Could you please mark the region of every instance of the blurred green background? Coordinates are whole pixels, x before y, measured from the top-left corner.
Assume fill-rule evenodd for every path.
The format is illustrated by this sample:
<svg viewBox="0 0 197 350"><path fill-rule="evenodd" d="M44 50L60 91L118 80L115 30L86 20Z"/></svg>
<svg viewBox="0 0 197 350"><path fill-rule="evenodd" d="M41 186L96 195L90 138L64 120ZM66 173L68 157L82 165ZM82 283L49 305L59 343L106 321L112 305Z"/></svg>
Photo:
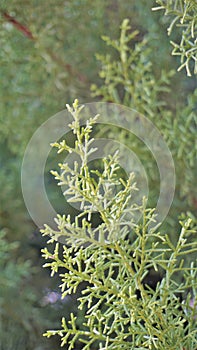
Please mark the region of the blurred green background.
<svg viewBox="0 0 197 350"><path fill-rule="evenodd" d="M128 1L114 0L107 1L101 0L44 1L32 0L13 0L9 2L2 0L0 6L0 163L0 181L1 185L0 204L0 285L0 350L19 349L37 350L58 349L60 345L58 339L46 340L41 335L47 329L58 328L61 317L76 307L74 297L63 302L59 299L58 278L51 279L48 271L42 268L43 261L39 251L46 243L32 221L24 205L20 181L21 164L25 149L31 136L40 125L51 116L65 108L65 103L71 103L77 97L81 103L108 99L99 88L103 83L101 74L104 64L96 58L96 53L103 55L109 52L113 60L118 60L117 52L107 47L101 36L106 35L117 40L119 36L121 23L125 17L130 20L131 30L139 30L138 34L132 45L139 43L144 37L148 40L146 57L152 62L151 73L157 83L163 69L167 72L178 69L178 58L171 56L171 47L166 32L169 20L162 13L150 11L156 1L132 0ZM196 184L196 161L195 144L197 95L195 77L187 77L185 71L173 75L169 83L169 93L163 93L161 99L166 102L165 115L155 117L155 121L158 126L165 125L166 137L176 161L177 171L177 185L175 198L170 214L170 219L167 227L174 232L177 228L177 216L189 210L193 216L197 207ZM173 39L180 35L179 28L173 32ZM153 110L153 122L155 113L162 113L155 106ZM97 87L94 96L91 91L92 84ZM163 118L168 121L164 124L157 122ZM49 161L46 171L52 169ZM124 88L119 86L120 97ZM107 90L110 84L104 82Z"/></svg>

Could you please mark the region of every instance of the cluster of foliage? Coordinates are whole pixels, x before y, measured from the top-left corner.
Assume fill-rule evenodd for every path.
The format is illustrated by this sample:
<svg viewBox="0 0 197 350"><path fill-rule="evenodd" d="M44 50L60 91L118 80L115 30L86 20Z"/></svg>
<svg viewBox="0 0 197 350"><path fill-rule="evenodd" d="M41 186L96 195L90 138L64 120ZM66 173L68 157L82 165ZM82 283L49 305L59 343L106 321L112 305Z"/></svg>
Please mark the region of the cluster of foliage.
<svg viewBox="0 0 197 350"><path fill-rule="evenodd" d="M72 312L68 323L63 317L61 330L51 330L46 332L45 336L59 335L62 341L61 346L68 345L68 349L80 348L87 349L174 349L194 349L197 345L196 315L197 297L197 268L194 260L197 253L197 243L196 238L197 228L195 220L190 217L179 222L182 228L175 244L170 240L170 236L159 231L158 227L149 228L154 221L154 210L146 207L146 199L139 205L129 204L136 187L132 173L126 178L120 178L117 152L113 155L103 159L103 171L88 169L88 156L96 151L91 145L93 140L91 134L96 121L96 117L88 120L85 126L80 126L80 113L83 106L79 107L76 99L72 107L66 106L73 117L73 122L69 125L76 138L75 146L71 147L65 142L56 142L53 146L58 148L58 153L65 152L79 156L81 165L76 161L72 168L68 163L59 164L60 172L52 171L59 184L67 187L66 194L70 195L69 202L78 202L82 210L72 223L70 216L60 215L56 218L57 231L46 225L43 234L51 237L49 243L54 242L60 238L65 242L62 255L59 250L59 242L52 252L46 248L42 250L44 258L51 261L44 265L51 268L52 276L59 271L62 282L61 286L62 298L76 292L81 283L86 283L78 300L78 308L85 313L81 326L77 317ZM91 217L96 210L103 221L95 228L92 224ZM140 211L142 218L139 223L135 222L135 212ZM154 274L160 274L158 280L150 284ZM189 262L184 256L190 256Z"/></svg>
<svg viewBox="0 0 197 350"><path fill-rule="evenodd" d="M0 37L1 47L0 58L1 62L0 73L2 77L0 91L1 97L0 134L1 138L0 145L3 150L0 155L1 168L0 177L4 186L1 196L1 205L0 209L1 225L21 232L21 235L26 233L26 220L28 219L23 206L20 190L20 178L21 158L27 144L33 133L39 125L60 108L64 106L65 96L68 101L78 95L85 99L89 94L89 84L90 76L94 77L94 52L102 49L102 42L99 37L103 30L108 30L109 24L104 28L100 19L111 13L113 18L114 12L107 11L106 1L99 1L99 12L98 8L98 2L94 2L92 11L88 12L89 1L81 2L75 1L71 3L60 0L55 3L51 1L46 3L34 1L29 2L17 0L11 2L2 1L0 7L0 22L1 26ZM79 39L79 29L82 36L86 38L85 44ZM109 18L108 21L115 24L116 21ZM74 24L80 21L80 28ZM79 20L83 12L83 21ZM90 57L87 64L86 56ZM75 55L78 50L81 55ZM50 14L53 7L53 16Z"/></svg>
<svg viewBox="0 0 197 350"><path fill-rule="evenodd" d="M181 101L177 101L176 106L173 106L169 98L174 81L174 71L170 71L162 70L159 77L154 71L151 59L151 52L147 38L138 43L133 43L133 39L138 34L135 32L130 32L131 28L128 20L124 20L121 26L120 40L113 40L106 36L102 38L117 52L114 58L111 54L103 55L96 55L101 63L101 69L99 74L103 82L100 86L92 85L92 92L94 97L98 97L105 101L113 102L126 105L134 109L148 117L158 128L167 142L172 153L176 168L177 173L176 186L177 190L174 205L176 212L174 216L175 220L181 211L192 210L194 213L196 209L196 195L194 191L196 179L195 171L197 154L196 133L197 122L196 107L197 89L194 89L186 98ZM144 165L154 163L151 159L151 155L144 151L144 145L140 145L135 139L127 137L127 145L133 148L142 160ZM155 191L158 178L156 171L150 171L149 176L150 185ZM111 134L111 126L105 131L110 136ZM125 140L125 131L122 134L122 140ZM150 206L154 207L156 203L150 202Z"/></svg>
<svg viewBox="0 0 197 350"><path fill-rule="evenodd" d="M1 45L0 56L0 73L1 77L0 92L1 97L0 106L0 179L1 184L0 217L0 230L5 228L8 241L18 241L19 246L16 252L17 257L32 260L32 265L38 265L38 252L43 243L39 238L34 238L35 226L31 221L24 205L21 190L20 171L24 152L27 144L37 127L59 109L64 107L65 100L70 101L77 95L84 99L90 99L90 82L96 79L96 63L94 52L103 50L103 44L100 37L103 32L111 33L118 31L119 16L125 16L127 9L123 6L121 1L117 1L118 12L112 1L85 1L75 0L71 2L63 0L40 2L36 0L14 0L10 2L2 0L0 6L0 41ZM33 284L37 291L37 298L41 297L40 289L50 285L52 287L47 273L42 271L38 278L29 272L29 279L23 278L23 288ZM34 327L40 330L40 339L29 327L29 337L34 334L36 342L42 341L42 330L41 323L45 327L50 326L40 316L45 314L45 309L38 304L40 315L34 318ZM21 310L31 309L29 304L32 300L32 314L35 300L23 298L21 302ZM4 326L14 317L17 306L13 304L13 317L4 310ZM5 299L1 306L9 305L9 294L3 289L4 293L0 296ZM9 338L13 350L15 337L18 329L16 326L16 333L9 332ZM19 259L14 260L10 254L9 258L17 268ZM39 277L43 281L40 285ZM32 348L29 342L28 349ZM13 271L13 276L18 273ZM57 315L57 310L52 312ZM56 319L52 315L51 320ZM14 346L17 348L17 341Z"/></svg>
<svg viewBox="0 0 197 350"><path fill-rule="evenodd" d="M126 16L127 12L136 13L135 4L123 4L120 0L116 2L100 0L93 3L89 0L83 1L79 0L69 1L59 0L55 2L51 0L46 3L35 0L15 0L9 2L2 0L0 6L0 23L1 27L0 36L1 49L0 54L0 74L2 78L0 88L1 99L0 104L0 147L2 151L0 155L0 180L3 185L1 194L0 213L0 227L7 227L10 237L14 230L16 237L22 239L33 229L24 206L20 186L20 170L24 151L27 144L37 127L59 109L64 108L65 100L71 102L77 96L84 100L91 100L90 87L92 81L97 81L97 74L98 64L95 58L95 52L101 52L105 49L100 37L105 31L110 34L118 32L120 19Z"/></svg>
<svg viewBox="0 0 197 350"><path fill-rule="evenodd" d="M170 41L174 48L171 54L180 56L181 64L178 70L180 70L185 67L187 72L188 76L191 76L190 65L194 67L194 73L197 74L197 4L196 0L178 0L174 1L168 0L155 0L161 6L153 8L153 10L165 10L165 15L171 18L171 22L168 28L168 35L171 35L175 25L181 29L181 33L180 37L179 42Z"/></svg>
<svg viewBox="0 0 197 350"><path fill-rule="evenodd" d="M82 100L90 101L97 96L101 99L121 103L136 109L150 118L164 134L175 160L178 177L177 184L177 191L170 219L172 225L171 232L176 232L178 240L177 215L182 211L195 212L197 203L195 191L196 123L195 107L196 103L196 92L193 88L194 78L187 79L182 72L175 76L171 70L175 64L170 54L170 45L162 27L166 25L165 18L159 11L152 12L151 8L155 5L155 0L145 0L124 2L120 0L103 1L78 0L68 1L62 0L42 2L35 0L14 0L10 2L2 0L0 6L0 40L1 44L0 57L0 73L2 77L0 89L1 98L0 105L0 181L2 185L0 207L0 229L5 228L8 241L18 240L18 248L13 255L8 255L2 266L13 266L9 274L2 275L3 286L1 295L2 333L2 348L35 348L37 343L42 347L39 335L43 328L51 327L50 319L56 328L59 310L44 307L38 302L39 315L35 310L35 298L41 298L40 289L51 283L47 274L41 274L38 278L32 277L31 269L27 268L26 259L33 259L32 264L39 264L37 254L32 246L38 249L44 244L38 240L32 244L32 232L35 228L30 220L23 203L20 185L20 171L22 158L26 145L36 128L51 115L64 106L65 99L70 103L77 95ZM182 6L182 1L175 1L181 21L188 24L188 33L196 35L195 8L195 1L184 1L188 6ZM119 25L124 17L130 18L132 24L130 29L127 20L122 23L121 41L117 41L104 38L107 43L115 48L111 53L111 57L102 55L107 49L100 37L104 32L110 37L118 35ZM127 139L144 163L149 164L150 157L137 142L121 132L120 137ZM13 294L14 289L26 291L19 303L19 311L15 302L7 313L6 309L11 299L15 300ZM158 182L154 168L148 166L147 172L153 187L153 198L148 205L154 206L154 188ZM169 12L174 6L172 1L159 2ZM102 54L97 56L101 61L101 78L97 77L99 62L95 58L95 51ZM174 42L180 36L179 26L173 26ZM15 318L17 312L25 322L22 326ZM109 130L106 127L101 131L109 136L111 131L115 135L116 130ZM192 37L187 43L188 51L195 42ZM33 296L28 285L37 288L37 294ZM188 66L196 54L194 49L189 56ZM24 331L24 345L17 338ZM93 95L90 94L90 85L94 81ZM35 315L31 321L23 315ZM171 80L175 93L170 93ZM16 282L12 290L11 281ZM69 307L66 303L65 316ZM28 337L32 339L32 344L27 341ZM78 312L78 322L81 317ZM12 249L8 243L8 250ZM103 86L100 78L104 80Z"/></svg>

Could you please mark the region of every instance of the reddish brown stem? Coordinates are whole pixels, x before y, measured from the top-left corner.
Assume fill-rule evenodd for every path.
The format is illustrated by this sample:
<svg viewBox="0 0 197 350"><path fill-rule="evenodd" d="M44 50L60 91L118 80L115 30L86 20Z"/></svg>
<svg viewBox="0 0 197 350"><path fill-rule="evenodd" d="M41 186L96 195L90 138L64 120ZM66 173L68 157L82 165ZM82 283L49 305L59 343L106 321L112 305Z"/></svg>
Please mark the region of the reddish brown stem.
<svg viewBox="0 0 197 350"><path fill-rule="evenodd" d="M25 26L18 21L13 17L8 14L9 13L3 12L3 17L17 29L21 32L27 37L32 40L34 40L33 34L32 33L27 26Z"/></svg>
<svg viewBox="0 0 197 350"><path fill-rule="evenodd" d="M62 67L64 67L70 75L74 75L83 83L87 83L87 77L82 74L74 69L70 64L66 63L53 52L51 50L47 50L48 53L54 61L58 62ZM27 26L22 25L20 22L6 12L2 12L3 17L10 23L18 30L24 35L28 38L32 40L36 40L32 33Z"/></svg>

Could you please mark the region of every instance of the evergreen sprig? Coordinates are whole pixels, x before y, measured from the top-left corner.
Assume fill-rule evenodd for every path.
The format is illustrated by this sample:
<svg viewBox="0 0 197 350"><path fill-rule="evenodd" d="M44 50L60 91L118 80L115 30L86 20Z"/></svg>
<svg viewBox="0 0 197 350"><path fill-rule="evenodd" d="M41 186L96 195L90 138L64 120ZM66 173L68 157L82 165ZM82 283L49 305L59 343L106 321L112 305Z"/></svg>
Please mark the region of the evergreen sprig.
<svg viewBox="0 0 197 350"><path fill-rule="evenodd" d="M97 96L102 97L104 101L120 103L127 106L131 106L139 112L152 117L157 113L160 108L165 102L160 97L161 93L169 92L170 79L174 73L171 71L162 71L160 77L154 76L153 69L150 57L151 50L148 44L148 39L146 38L139 42L135 43L136 38L137 40L138 31L130 32L131 28L128 19L124 19L120 27L120 37L118 40L103 36L102 38L108 46L112 47L116 52L116 60L110 54L104 55L97 54L96 57L101 63L101 69L99 73L100 79L101 77L104 83L100 88L94 84L91 86L93 97Z"/></svg>
<svg viewBox="0 0 197 350"><path fill-rule="evenodd" d="M176 26L181 28L181 37L179 42L170 41L173 47L172 55L180 56L181 64L177 71L179 71L185 67L187 72L188 77L192 75L191 70L191 62L195 63L194 64L194 74L197 74L197 4L196 0L156 0L156 3L161 6L153 8L153 10L165 10L165 15L166 15L172 18L171 22L168 28L168 36L173 32L175 26Z"/></svg>
<svg viewBox="0 0 197 350"><path fill-rule="evenodd" d="M102 349L161 349L182 350L196 349L197 343L196 316L197 294L197 276L196 255L197 251L196 230L196 222L189 217L180 221L181 231L177 242L172 242L169 235L159 232L158 228L150 228L154 218L154 210L146 208L146 200L140 205L129 206L128 198L135 189L132 176L125 181L118 178L118 159L116 155L104 160L104 169L96 178L89 168L87 155L91 150L91 131L96 119L90 119L85 126L80 126L80 114L81 108L76 100L72 107L66 106L73 116L74 120L70 127L76 137L75 147L71 148L64 142L53 144L58 148L58 152L64 151L80 155L81 159L80 165L74 165L74 171L68 164L60 165L63 173L53 173L61 184L66 184L72 199L82 203L81 212L72 223L68 216L58 216L57 220L58 228L56 232L48 226L41 232L45 235L50 235L49 242L54 241L61 237L65 238L67 244L63 246L63 254L59 250L59 242L51 253L46 247L42 251L44 259L49 260L44 266L51 269L53 275L58 272L62 281L61 286L62 298L77 291L78 287L83 284L82 292L78 299L78 307L84 314L83 322L79 323L76 315L71 313L69 322L63 317L61 329L47 331L44 335L48 337L59 335L61 339L61 346L67 345L69 350L82 346L85 350ZM126 220L128 209L141 211L142 217L141 221L137 224L132 220ZM97 210L102 218L102 223L95 230L91 223L91 212L93 208ZM149 282L150 271L161 275L154 287ZM122 187L112 198L108 188L120 182ZM184 256L195 256L194 260L189 262Z"/></svg>
<svg viewBox="0 0 197 350"><path fill-rule="evenodd" d="M98 97L105 101L122 104L134 109L148 117L161 132L169 147L172 153L175 164L177 177L176 181L177 191L177 197L178 213L184 210L182 206L186 198L190 206L189 210L193 211L194 204L196 201L196 195L191 189L195 187L195 168L197 153L196 134L197 122L196 105L197 89L189 93L187 97L180 100L180 97L175 105L169 104L169 96L174 94L173 88L170 82L174 71L161 71L160 79L155 75L151 61L149 43L146 38L141 41L136 43L136 32L132 32L128 21L126 18L121 25L119 39L111 39L105 36L104 39L110 48L110 52L105 55L98 55L97 57L101 63L100 76L102 80L98 87L95 83L92 87L92 92L94 97ZM126 134L123 130L118 130L118 137L136 152L143 164L153 164L150 155L148 155L143 145L139 144L133 136ZM149 179L149 183L153 185L153 191L155 191L158 179L155 171L151 172L146 168ZM116 132L109 127L102 128L102 133L108 137L113 137ZM150 206L156 206L151 201Z"/></svg>

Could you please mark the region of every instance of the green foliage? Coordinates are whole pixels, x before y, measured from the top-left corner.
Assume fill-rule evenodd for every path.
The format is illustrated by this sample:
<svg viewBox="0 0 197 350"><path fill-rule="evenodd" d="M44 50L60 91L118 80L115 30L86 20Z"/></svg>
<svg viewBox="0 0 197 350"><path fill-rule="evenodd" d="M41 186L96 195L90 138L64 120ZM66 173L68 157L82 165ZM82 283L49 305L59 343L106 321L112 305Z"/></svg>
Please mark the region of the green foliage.
<svg viewBox="0 0 197 350"><path fill-rule="evenodd" d="M26 146L33 133L41 123L64 106L64 100L71 102L76 95L87 102L92 99L89 88L92 82L99 85L97 74L99 64L94 57L95 52L105 53L106 49L105 44L100 38L104 32L110 37L117 37L120 23L124 17L130 18L132 25L127 34L137 33L128 43L126 29L121 41L129 48L125 50L127 59L123 66L117 56L121 51L114 50L112 57L114 67L110 74L114 74L114 80L110 81L110 92L107 79L102 96L106 100L122 102L125 96L125 104L131 106L146 114L157 124L161 131L165 129L165 135L174 157L178 159L176 166L178 175L177 187L182 196L177 196L175 206L182 210L195 211L196 200L195 187L196 118L195 114L196 92L189 94L187 105L185 96L192 90L192 78L189 82L181 73L178 78L173 78L173 94L165 94L170 89L171 71L173 61L169 52L170 45L162 28L165 18L159 16L159 12L152 12L153 0L128 1L78 0L67 1L61 0L52 1L22 0L2 1L0 5L0 59L1 63L0 68L1 81L0 88L0 177L1 189L0 212L0 228L5 226L7 239L1 238L11 253L7 255L6 262L3 257L2 270L0 274L4 283L2 289L1 310L4 315L0 326L1 350L35 348L35 343L42 347L39 335L45 328L51 328L50 319L56 328L59 310L41 307L39 303L43 286L50 283L44 274L37 273L40 284L37 279L32 280L32 271L25 262L27 257L34 260L32 264L39 264L35 250L30 246L32 233L35 228L32 224L23 203L20 185L20 171L22 157ZM136 152L140 151L143 162L149 165L149 157L138 144L131 140ZM151 179L154 189L158 183L154 169L148 166ZM13 251L7 240L18 240L18 249ZM174 26L173 31L177 39L180 29ZM128 74L130 83L124 78L124 69ZM106 129L102 131L109 135L115 131ZM32 293L32 285L37 289L37 293ZM170 110L162 109L165 102ZM41 244L37 239L36 244L39 250ZM92 174L94 178L98 180L98 175ZM133 69L127 64L129 59ZM178 210L173 215L174 222ZM38 301L38 309L33 308ZM65 317L69 309L66 305ZM6 308L10 308L6 318ZM120 138L127 136L122 132ZM123 190L123 183L118 186ZM173 226L172 233L177 232ZM166 70L161 72L160 67ZM143 93L140 98L140 89ZM176 94L181 102L177 101ZM182 95L177 95L182 90ZM22 321L17 318L17 313ZM46 350L51 346L46 345ZM63 205L59 202L59 208ZM116 84L115 79L120 82Z"/></svg>
<svg viewBox="0 0 197 350"><path fill-rule="evenodd" d="M127 18L122 23L121 28L120 39L116 40L112 40L107 36L102 37L107 45L115 49L117 54L115 60L110 54L104 55L97 55L97 59L101 62L101 69L99 75L103 81L103 85L99 89L96 85L92 85L93 96L98 96L102 97L104 101L109 101L123 104L127 106L131 106L141 113L147 114L152 117L160 110L159 107L163 105L165 101L161 101L161 92L169 92L170 77L173 75L173 71L162 71L159 78L155 75L151 59L151 51L148 39L146 38L142 39L142 41L135 43L136 38L139 33L140 32L136 31L130 33L131 27Z"/></svg>
<svg viewBox="0 0 197 350"><path fill-rule="evenodd" d="M173 32L175 26L181 28L181 36L178 42L170 41L174 48L172 52L172 55L180 56L181 64L178 70L179 72L182 68L186 68L187 74L189 76L191 76L191 67L194 66L194 74L197 74L197 4L196 0L174 0L176 1L168 0L156 0L156 3L161 6L153 8L153 10L165 10L165 15L168 16L171 21L170 25L168 28L168 36Z"/></svg>
<svg viewBox="0 0 197 350"><path fill-rule="evenodd" d="M63 297L74 292L79 284L84 281L89 283L83 290L82 296L79 300L79 308L86 308L87 312L82 328L78 328L76 324L76 317L72 314L69 322L62 321L62 329L58 331L48 331L45 335L49 337L58 333L62 340L62 345L70 344L69 349L73 349L77 342L85 344L84 349L96 348L101 349L135 349L139 348L148 349L179 349L184 346L189 349L195 349L197 340L196 327L194 319L195 312L188 305L192 294L187 294L187 299L184 306L180 303L179 295L192 287L196 289L196 268L185 268L177 259L192 251L196 250L196 244L187 243L187 250L185 246L186 242L185 236L189 231L189 221L184 225L179 241L175 247L164 237L158 233L147 233L147 227L152 218L151 212L145 212L144 217L144 226L138 226L133 233L133 243L121 239L115 243L101 246L98 244L89 248L77 250L74 246L70 248L64 247L63 261L57 255L58 246L55 252L44 251L45 258L50 259L53 253L53 262L45 265L51 267L56 273L60 267L69 271L61 274L62 280L61 286ZM142 282L151 267L157 269L161 267L166 270L166 274L157 285L156 292L151 289L147 291ZM184 280L180 285L174 279L174 274L178 271L186 274ZM157 243L163 242L162 248L156 248L156 243L149 249L150 241L157 239ZM137 299L136 291L141 293L142 299ZM83 233L78 230L78 235L83 237ZM132 262L136 266L134 271L131 266ZM185 313L188 308L188 315ZM189 333L186 337L187 330Z"/></svg>
<svg viewBox="0 0 197 350"><path fill-rule="evenodd" d="M196 135L197 121L196 105L197 97L197 89L195 89L193 93L189 94L185 105L180 104L178 105L174 115L171 116L171 118L166 118L163 128L165 136L173 156L175 162L177 174L177 197L182 198L187 198L186 206L195 212L196 208L195 201L197 197L195 189L196 168L197 150Z"/></svg>
<svg viewBox="0 0 197 350"><path fill-rule="evenodd" d="M64 240L63 255L60 253L58 242L53 252L46 248L42 250L44 258L51 261L46 263L44 267L50 267L53 275L59 273L62 281L61 288L63 298L72 293L76 292L81 283L86 283L78 300L78 308L85 312L83 324L79 324L76 316L72 312L68 323L63 317L61 330L52 330L45 333L47 337L59 335L63 346L67 345L70 350L83 345L83 349L173 349L195 349L197 345L196 314L197 297L196 293L197 281L197 268L196 263L197 243L196 238L197 228L195 219L190 217L180 220L181 231L175 244L170 240L169 235L158 231L158 227L150 228L154 220L154 210L146 208L146 200L140 205L131 205L129 201L136 189L132 174L126 179L121 179L118 174L118 155L110 156L103 160L103 172L90 170L88 166L88 155L95 151L91 146L92 141L91 134L96 118L89 119L84 127L80 127L80 108L76 99L72 107L66 106L74 119L70 127L76 138L75 147L70 147L65 141L52 145L58 148L58 153L65 152L80 156L81 166L76 161L72 169L67 163L60 164L60 173L52 172L61 185L67 185L66 193L71 195L70 202L78 202L81 206L81 211L72 223L69 216L58 216L56 222L58 227L56 231L47 226L42 231L44 235L50 235L49 242L54 242L58 239ZM91 218L93 211L98 211L102 221L95 229L92 225ZM160 274L160 278L156 281L154 289L149 282L150 272ZM135 223L135 211L140 211L142 218L139 223ZM191 299L195 304L191 307ZM188 261L185 256L190 257Z"/></svg>
<svg viewBox="0 0 197 350"><path fill-rule="evenodd" d="M90 99L89 85L92 80L96 81L97 70L94 52L103 50L103 43L100 37L103 32L118 32L117 22L122 13L127 13L119 0L118 12L112 1L97 0L93 2L89 0L75 0L71 1L59 0L55 1L19 0L12 1L1 1L0 6L0 74L1 78L0 91L0 176L1 189L0 212L0 228L5 227L10 240L17 239L20 243L19 254L24 254L29 257L33 255L28 243L35 227L31 221L23 202L20 175L23 155L28 142L36 129L47 119L59 110L64 107L65 101L71 101L77 95L86 100Z"/></svg>
<svg viewBox="0 0 197 350"><path fill-rule="evenodd" d="M97 0L93 2L89 0L75 0L71 1L57 0L54 5L53 0L47 2L34 0L15 0L11 1L1 1L0 8L0 63L0 76L2 77L0 87L0 149L0 181L3 185L0 208L0 225L14 231L23 238L28 230L32 230L31 225L27 225L29 218L24 208L20 186L20 172L22 157L26 146L35 130L47 119L59 110L64 107L65 101L72 101L76 95L85 100L91 100L89 87L92 81L97 81L97 64L94 53L105 48L100 38L103 32L118 33L119 16L124 17L129 10L132 14L133 4L124 5L121 1L111 1Z"/></svg>
<svg viewBox="0 0 197 350"><path fill-rule="evenodd" d="M101 63L101 69L99 75L102 80L101 86L92 85L92 90L93 96L101 98L105 101L109 101L126 105L136 110L151 119L154 124L160 131L167 142L172 153L177 172L176 186L177 188L174 204L176 210L174 213L175 224L176 226L177 217L182 210L188 210L195 211L194 203L196 199L195 189L196 177L196 164L197 152L196 135L197 121L196 106L197 90L192 91L186 99L177 101L174 97L173 90L174 80L172 82L174 71L161 71L159 76L155 73L152 61L151 51L149 45L148 37L139 42L135 43L136 32L130 32L131 28L127 19L122 22L121 28L120 39L116 40L111 40L108 36L103 38L107 44L111 47L112 54L100 55L96 55ZM144 165L153 163L151 155L144 151L144 145L140 145L136 140L127 136L127 146L130 146L138 154ZM154 192L158 181L157 172L153 171L149 173L149 180ZM118 131L117 137L120 137L124 143L126 133ZM109 138L111 131L111 127L105 131ZM155 206L155 203L150 202L150 207ZM173 221L172 216L169 220ZM187 198L185 202L182 201Z"/></svg>
<svg viewBox="0 0 197 350"><path fill-rule="evenodd" d="M17 253L16 251L19 246L19 242L15 242L9 243L6 239L5 229L0 232L0 279L1 283L0 294L0 350L17 348L18 350L21 347L25 349L28 341L29 349L32 340L31 333L33 336L33 329L32 320L30 316L30 308L33 300L35 302L35 296L27 286L27 282L30 278L32 272L29 261L25 262L17 258Z"/></svg>

